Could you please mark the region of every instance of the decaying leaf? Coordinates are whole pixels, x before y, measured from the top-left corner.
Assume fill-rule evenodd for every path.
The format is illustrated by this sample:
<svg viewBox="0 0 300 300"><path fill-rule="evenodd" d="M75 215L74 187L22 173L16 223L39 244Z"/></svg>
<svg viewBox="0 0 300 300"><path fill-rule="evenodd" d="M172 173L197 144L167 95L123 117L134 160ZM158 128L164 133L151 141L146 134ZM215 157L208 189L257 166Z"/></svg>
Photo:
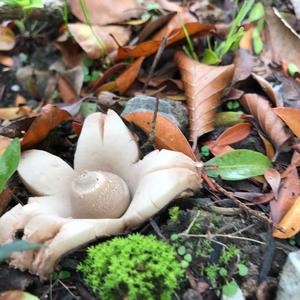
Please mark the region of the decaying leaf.
<svg viewBox="0 0 300 300"><path fill-rule="evenodd" d="M70 114L65 110L60 109L52 105L48 104L43 108L41 113L36 118L32 123L25 135L21 141L22 149L27 149L37 144L47 137L48 133L57 126L61 122L70 118Z"/></svg>
<svg viewBox="0 0 300 300"><path fill-rule="evenodd" d="M268 136L272 142L274 146L284 151L288 151L290 147L289 148L288 142L293 137L291 133L282 121L273 111L268 101L256 94L245 94L241 99L241 103L248 111L252 114L263 130Z"/></svg>
<svg viewBox="0 0 300 300"><path fill-rule="evenodd" d="M16 41L15 35L13 31L8 27L2 26L0 26L0 51L8 51L14 48Z"/></svg>
<svg viewBox="0 0 300 300"><path fill-rule="evenodd" d="M139 72L142 64L145 57L140 57L124 72L116 79L116 85L119 90L120 94L122 95L125 93L135 80L138 75Z"/></svg>
<svg viewBox="0 0 300 300"><path fill-rule="evenodd" d="M300 183L296 166L290 165L285 171L282 175L282 182L279 191L277 200L270 201L271 215L272 219L275 224L278 224L282 218L287 212L294 203L296 198L300 195Z"/></svg>
<svg viewBox="0 0 300 300"><path fill-rule="evenodd" d="M119 23L134 17L137 17L143 13L144 11L138 2L134 0L121 0L123 1L115 0L86 0L84 1L91 24L104 25L115 23ZM69 5L71 9L72 14L76 16L80 20L83 22L86 22L83 9L80 0L69 0Z"/></svg>
<svg viewBox="0 0 300 300"><path fill-rule="evenodd" d="M32 110L30 107L26 106L23 106L19 107L14 107L0 108L0 119L7 120L14 120L24 116L28 116L32 111Z"/></svg>
<svg viewBox="0 0 300 300"><path fill-rule="evenodd" d="M190 145L183 134L177 126L167 118L163 116L158 113L156 120L154 141L155 145L158 149L167 149L184 153L185 154L195 160L195 155L192 150ZM142 129L148 134L150 133L152 128L153 112L135 112L123 116L125 120L133 123Z"/></svg>
<svg viewBox="0 0 300 300"><path fill-rule="evenodd" d="M299 223L300 217L300 197L297 197L297 198L282 219L279 224L279 227L283 228L283 232L278 230L273 231L273 236L277 238L284 239L290 238L296 234L300 231L300 221Z"/></svg>
<svg viewBox="0 0 300 300"><path fill-rule="evenodd" d="M4 65L8 67L13 67L15 63L13 59L9 56L4 55L0 55L0 64Z"/></svg>
<svg viewBox="0 0 300 300"><path fill-rule="evenodd" d="M270 168L265 171L264 176L266 180L272 189L274 195L276 200L278 197L278 193L281 181L281 176L279 172L275 169L274 168Z"/></svg>
<svg viewBox="0 0 300 300"><path fill-rule="evenodd" d="M254 66L255 66L255 60L254 56L251 55L248 50L244 49L239 49L236 54L234 59L235 69L233 79L233 83L247 79L250 75Z"/></svg>
<svg viewBox="0 0 300 300"><path fill-rule="evenodd" d="M128 42L130 35L130 30L122 26L90 26L86 24L80 23L74 24L68 24L68 27L72 35L76 41L80 46L86 53L88 57L92 59L96 59L101 57L117 49L119 45L124 45ZM114 39L114 37L118 41L118 45Z"/></svg>
<svg viewBox="0 0 300 300"><path fill-rule="evenodd" d="M300 138L300 109L293 108L287 107L273 108L273 110L277 116L278 115L288 126L297 137Z"/></svg>
<svg viewBox="0 0 300 300"><path fill-rule="evenodd" d="M231 81L234 70L234 65L224 66L211 66L197 62L187 56L182 52L178 52L176 55L176 61L181 73L182 81L184 82L185 92L187 99L187 103L189 111L190 133L189 139L193 142L193 148L195 147L198 137L214 129L215 116L217 109L220 104L220 99L225 89Z"/></svg>
<svg viewBox="0 0 300 300"><path fill-rule="evenodd" d="M159 48L161 44L162 40L160 39L158 40L152 40L143 42L134 46L119 47L117 55L116 60L122 60L127 58L132 57L148 56L155 53ZM197 34L202 36L207 34L211 30L215 29L214 25L207 24L203 24L195 22L196 23L189 23L185 24L186 30L190 36ZM185 38L185 34L183 29L179 28L170 33L167 42L167 46L172 44Z"/></svg>
<svg viewBox="0 0 300 300"><path fill-rule="evenodd" d="M281 18L279 12L275 8L273 9L270 8L266 10L266 20L268 27L268 31L270 35L272 52L273 60L279 64L283 61L287 63L291 63L295 64L300 68L300 55L299 57L300 49L300 40L299 36L288 24L285 20Z"/></svg>

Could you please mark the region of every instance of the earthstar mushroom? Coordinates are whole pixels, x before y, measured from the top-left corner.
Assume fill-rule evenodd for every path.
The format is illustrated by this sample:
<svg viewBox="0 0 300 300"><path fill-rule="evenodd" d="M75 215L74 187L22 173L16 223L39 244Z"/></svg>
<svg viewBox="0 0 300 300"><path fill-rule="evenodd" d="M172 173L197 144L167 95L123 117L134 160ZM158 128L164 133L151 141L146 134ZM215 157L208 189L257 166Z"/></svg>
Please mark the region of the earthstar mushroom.
<svg viewBox="0 0 300 300"><path fill-rule="evenodd" d="M117 114L110 109L107 114L99 113L91 114L85 119L74 157L74 170L60 158L42 150L30 150L23 152L18 171L20 177L29 191L38 197L30 197L27 204L23 206L19 204L3 215L0 219L0 243L12 242L18 229L22 229L24 233L22 238L28 242L43 243L47 246L40 249L12 254L9 260L11 265L22 270L28 270L44 279L49 277L60 257L71 250L96 238L123 233L126 228L134 228L140 225L156 213L183 192L188 190L195 191L201 187L201 180L194 161L182 153L168 150L153 151L140 160L138 146L131 133Z"/></svg>

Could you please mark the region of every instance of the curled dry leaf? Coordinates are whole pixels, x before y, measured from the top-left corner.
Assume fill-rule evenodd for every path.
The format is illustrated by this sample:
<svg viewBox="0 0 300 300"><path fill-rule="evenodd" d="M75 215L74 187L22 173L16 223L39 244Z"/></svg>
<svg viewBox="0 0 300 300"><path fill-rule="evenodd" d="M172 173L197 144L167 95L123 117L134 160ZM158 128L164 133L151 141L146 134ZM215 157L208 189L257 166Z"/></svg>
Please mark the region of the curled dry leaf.
<svg viewBox="0 0 300 300"><path fill-rule="evenodd" d="M160 39L158 40L152 40L143 42L134 46L119 47L117 55L116 60L122 60L127 58L132 57L148 56L155 53L159 48L161 44L162 40ZM211 30L215 29L215 26L210 24L203 24L195 22L196 23L189 23L185 24L186 30L190 36L195 34L206 35ZM179 28L170 33L167 42L167 46L172 44L185 38L185 34L183 29Z"/></svg>
<svg viewBox="0 0 300 300"><path fill-rule="evenodd" d="M251 73L252 76L260 86L272 102L273 105L277 107L278 106L282 106L282 104L277 94L270 83L262 77L254 73Z"/></svg>
<svg viewBox="0 0 300 300"><path fill-rule="evenodd" d="M60 109L52 105L48 104L43 108L41 112L32 123L26 133L21 142L22 149L27 149L37 144L47 137L48 133L63 121L70 118L70 114L65 110Z"/></svg>
<svg viewBox="0 0 300 300"><path fill-rule="evenodd" d="M276 200L278 197L278 193L281 181L281 176L279 172L275 169L274 168L270 168L265 171L264 176L266 180L272 189L274 195Z"/></svg>
<svg viewBox="0 0 300 300"><path fill-rule="evenodd" d="M145 57L140 57L124 72L116 79L116 85L119 90L120 94L123 95L133 83L138 75L140 69Z"/></svg>
<svg viewBox="0 0 300 300"><path fill-rule="evenodd" d="M13 49L15 45L16 41L15 35L13 31L8 27L2 26L0 26L0 51L8 51Z"/></svg>
<svg viewBox="0 0 300 300"><path fill-rule="evenodd" d="M101 57L117 49L119 45L125 45L128 41L130 37L130 30L122 26L90 26L86 24L80 23L74 24L68 24L68 27L72 35L76 41L80 46L86 53L88 57L92 59L96 59ZM118 45L115 40L115 38L118 42Z"/></svg>
<svg viewBox="0 0 300 300"><path fill-rule="evenodd" d="M300 138L300 109L293 108L287 107L273 108L273 110L277 116L278 115L287 125L298 138Z"/></svg>
<svg viewBox="0 0 300 300"><path fill-rule="evenodd" d="M288 151L290 147L289 148L288 142L292 137L291 133L282 121L273 111L268 101L256 94L245 94L240 100L242 104L245 108L247 110L252 114L263 130L268 136L274 145L275 146L283 151Z"/></svg>
<svg viewBox="0 0 300 300"><path fill-rule="evenodd" d="M290 208L293 204L295 200L300 194L300 183L296 166L290 165L285 171L282 175L282 179L281 184L279 191L277 200L274 200L270 202L271 213L271 217L274 223L277 224L281 221L282 218Z"/></svg>
<svg viewBox="0 0 300 300"><path fill-rule="evenodd" d="M274 237L282 239L286 239L291 237L298 233L300 230L300 221L299 223L300 217L300 197L297 197L293 204L287 212L282 219L279 224L279 227L283 228L283 232L276 229L273 233L273 237Z"/></svg>
<svg viewBox="0 0 300 300"><path fill-rule="evenodd" d="M89 18L91 23L97 25L105 25L115 23L119 23L134 17L137 17L143 13L144 11L140 5L137 0L121 0L123 1L115 0L84 0L88 12ZM69 4L72 14L76 16L80 20L85 23L86 21L83 10L81 4L81 0L69 0Z"/></svg>
<svg viewBox="0 0 300 300"><path fill-rule="evenodd" d="M195 148L198 137L214 129L215 116L217 109L220 104L220 99L225 89L231 81L234 70L234 65L224 66L211 66L197 62L187 56L182 52L178 52L176 55L176 61L180 71L185 90L189 112L190 132L189 138L193 143Z"/></svg>
<svg viewBox="0 0 300 300"><path fill-rule="evenodd" d="M195 155L192 150L190 145L183 134L177 126L167 118L163 116L158 113L156 120L155 129L155 133L154 142L157 149L166 149L181 152L195 160ZM123 116L124 119L128 121L133 123L142 129L148 134L150 133L152 128L153 112L135 112Z"/></svg>
<svg viewBox="0 0 300 300"><path fill-rule="evenodd" d="M283 61L287 63L291 63L295 64L300 68L300 55L299 57L300 49L300 40L299 36L289 25L285 20L281 18L279 12L275 8L273 9L270 8L266 10L266 16L265 16L268 27L268 31L270 35L271 44L273 60L279 64Z"/></svg>
<svg viewBox="0 0 300 300"><path fill-rule="evenodd" d="M26 106L23 106L19 107L14 107L0 108L0 119L9 120L14 120L24 116L28 116L32 111L32 110L30 107Z"/></svg>
<svg viewBox="0 0 300 300"><path fill-rule="evenodd" d="M251 55L248 50L244 49L239 49L236 54L234 59L235 69L233 79L233 84L240 81L247 79L250 75L254 66L255 66L255 60L254 56Z"/></svg>

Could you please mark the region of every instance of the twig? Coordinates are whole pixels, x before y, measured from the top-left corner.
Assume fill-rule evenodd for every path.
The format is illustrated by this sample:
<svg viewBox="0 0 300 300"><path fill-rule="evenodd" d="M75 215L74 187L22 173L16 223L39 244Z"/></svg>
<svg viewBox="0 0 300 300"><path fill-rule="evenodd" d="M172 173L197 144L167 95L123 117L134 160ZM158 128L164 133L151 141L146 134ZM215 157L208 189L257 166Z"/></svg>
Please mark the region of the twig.
<svg viewBox="0 0 300 300"><path fill-rule="evenodd" d="M80 298L75 295L74 296L74 292L73 294L69 287L64 284L59 278L58 281L68 292L74 299L79 300Z"/></svg>
<svg viewBox="0 0 300 300"><path fill-rule="evenodd" d="M221 187L218 183L214 182L215 186L219 192L223 193L224 195L230 199L240 208L245 212L250 215L252 215L258 219L268 224L281 231L282 231L282 228L276 225L268 218L262 213L250 208L242 202L235 197L232 192L230 192Z"/></svg>
<svg viewBox="0 0 300 300"><path fill-rule="evenodd" d="M150 218L150 223L156 233L160 238L166 242L168 242L167 238L163 235L161 231L156 222L155 222L153 218Z"/></svg>
<svg viewBox="0 0 300 300"><path fill-rule="evenodd" d="M145 93L146 89L147 88L150 81L153 75L154 71L161 56L166 46L167 42L167 38L165 35L162 40L161 44L156 54L153 62L148 75L142 91L142 93Z"/></svg>
<svg viewBox="0 0 300 300"><path fill-rule="evenodd" d="M145 143L141 148L143 150L147 149L148 147L153 145L155 136L156 121L158 113L159 107L159 99L157 96L156 101L155 108L152 120L152 125L151 130L148 137L147 141Z"/></svg>

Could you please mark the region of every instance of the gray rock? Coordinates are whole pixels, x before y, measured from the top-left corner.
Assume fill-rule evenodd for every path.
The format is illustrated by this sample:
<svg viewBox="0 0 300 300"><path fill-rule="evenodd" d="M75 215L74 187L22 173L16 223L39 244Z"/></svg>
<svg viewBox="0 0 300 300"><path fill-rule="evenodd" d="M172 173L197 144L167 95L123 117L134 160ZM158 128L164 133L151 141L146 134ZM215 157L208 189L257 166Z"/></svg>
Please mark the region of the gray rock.
<svg viewBox="0 0 300 300"><path fill-rule="evenodd" d="M188 127L188 111L186 105L178 101L174 101L165 99L159 99L159 113L164 116L170 120L180 128L183 133L187 133ZM148 96L141 95L133 98L128 101L126 106L121 115L123 116L135 112L147 112L151 111L152 113L155 109L156 103L156 98Z"/></svg>
<svg viewBox="0 0 300 300"><path fill-rule="evenodd" d="M281 274L278 288L277 293L277 300L300 300L300 249L299 251L291 252L288 256L287 260L284 266Z"/></svg>

